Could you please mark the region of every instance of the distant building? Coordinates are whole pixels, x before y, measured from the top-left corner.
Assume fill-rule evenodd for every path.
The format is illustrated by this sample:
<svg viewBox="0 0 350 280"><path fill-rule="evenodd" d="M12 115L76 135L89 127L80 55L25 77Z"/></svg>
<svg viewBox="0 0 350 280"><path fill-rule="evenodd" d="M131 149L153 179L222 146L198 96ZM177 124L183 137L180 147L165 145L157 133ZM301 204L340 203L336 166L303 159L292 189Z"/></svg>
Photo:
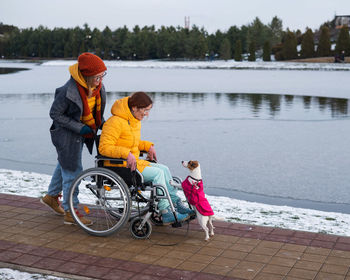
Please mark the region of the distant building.
<svg viewBox="0 0 350 280"><path fill-rule="evenodd" d="M338 29L343 28L341 27L345 25L348 26L350 29L350 15L338 15L340 16L335 16L334 20L336 29Z"/></svg>

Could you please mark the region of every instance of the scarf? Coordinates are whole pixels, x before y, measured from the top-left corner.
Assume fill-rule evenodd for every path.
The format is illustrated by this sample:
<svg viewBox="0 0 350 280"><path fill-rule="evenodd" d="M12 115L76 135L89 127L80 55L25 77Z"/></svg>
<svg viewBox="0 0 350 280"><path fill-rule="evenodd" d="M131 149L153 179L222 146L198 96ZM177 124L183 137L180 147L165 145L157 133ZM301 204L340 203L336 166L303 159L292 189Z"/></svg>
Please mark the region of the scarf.
<svg viewBox="0 0 350 280"><path fill-rule="evenodd" d="M69 71L76 83L83 103L83 113L81 119L83 123L87 125L95 131L100 127L101 123L101 101L100 90L102 86L102 82L97 88L92 88L93 92L92 96L96 97L95 113L96 121L88 105L88 101L87 97L88 93L88 86L84 78L79 69L78 62L69 67ZM93 138L93 133L83 136L86 138Z"/></svg>
<svg viewBox="0 0 350 280"><path fill-rule="evenodd" d="M77 87L79 91L83 105L83 107L82 122L87 125L93 130L96 131L100 126L102 122L101 119L101 99L100 90L102 86L101 82L98 87L94 90L92 96L96 97L95 114L95 118L89 107L88 102L87 96L88 90L82 86L76 81ZM85 138L91 138L94 136L92 132L91 134L84 135Z"/></svg>

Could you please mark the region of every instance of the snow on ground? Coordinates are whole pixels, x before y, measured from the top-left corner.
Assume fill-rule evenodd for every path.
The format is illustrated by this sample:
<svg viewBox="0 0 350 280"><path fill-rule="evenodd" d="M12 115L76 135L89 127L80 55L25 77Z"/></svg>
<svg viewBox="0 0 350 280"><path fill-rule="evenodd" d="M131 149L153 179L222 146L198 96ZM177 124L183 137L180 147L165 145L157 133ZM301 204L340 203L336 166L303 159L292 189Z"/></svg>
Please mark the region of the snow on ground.
<svg viewBox="0 0 350 280"><path fill-rule="evenodd" d="M134 61L110 61L106 60L105 63L107 67L126 68L149 68L172 69L230 69L271 70L313 70L320 71L324 70L329 71L350 71L350 64L328 63L317 63L295 62L284 62L270 61L272 62L257 61L253 62L245 61L238 62L233 60L197 61L164 61L156 60ZM77 62L74 60L56 60L44 62L42 66L69 66Z"/></svg>
<svg viewBox="0 0 350 280"><path fill-rule="evenodd" d="M283 206L279 206L256 203L224 197L216 196L206 196L211 204L216 216L224 218L228 221L256 225L285 228L289 229L340 235L346 236L350 236L350 215L341 213L329 212ZM0 192L4 193L35 197L40 197L46 192L51 176L37 173L11 170L4 169L0 169Z"/></svg>
<svg viewBox="0 0 350 280"><path fill-rule="evenodd" d="M69 279L67 278L60 278L52 276L47 275L35 274L24 272L19 271L6 268L0 268L0 279L5 280L28 280L32 279L41 280L60 280Z"/></svg>

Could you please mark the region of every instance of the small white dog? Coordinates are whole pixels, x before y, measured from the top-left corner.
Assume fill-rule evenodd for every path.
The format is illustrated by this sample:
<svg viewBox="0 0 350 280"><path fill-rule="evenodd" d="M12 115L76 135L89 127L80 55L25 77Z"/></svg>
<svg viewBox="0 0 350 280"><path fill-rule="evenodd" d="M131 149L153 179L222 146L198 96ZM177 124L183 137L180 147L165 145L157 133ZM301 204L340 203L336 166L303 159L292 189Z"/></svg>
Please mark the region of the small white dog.
<svg viewBox="0 0 350 280"><path fill-rule="evenodd" d="M199 224L205 232L205 240L208 241L210 236L214 236L214 227L212 221L214 217L214 213L208 201L205 196L203 189L203 184L201 175L201 171L199 162L191 160L192 161L182 161L182 165L190 171L189 175L182 183L182 187L188 201L192 206L195 209Z"/></svg>

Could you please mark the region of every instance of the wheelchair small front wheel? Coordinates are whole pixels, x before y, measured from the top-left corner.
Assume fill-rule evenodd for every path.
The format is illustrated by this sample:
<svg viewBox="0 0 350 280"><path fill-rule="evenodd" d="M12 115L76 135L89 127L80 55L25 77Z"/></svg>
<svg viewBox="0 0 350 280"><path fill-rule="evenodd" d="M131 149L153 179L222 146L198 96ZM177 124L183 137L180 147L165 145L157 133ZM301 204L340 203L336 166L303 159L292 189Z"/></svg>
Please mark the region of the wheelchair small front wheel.
<svg viewBox="0 0 350 280"><path fill-rule="evenodd" d="M140 228L140 226L143 221L144 220L140 217L136 217L130 221L130 231L132 235L135 239L145 239L149 237L152 231L152 227L151 223L147 220L144 225Z"/></svg>

